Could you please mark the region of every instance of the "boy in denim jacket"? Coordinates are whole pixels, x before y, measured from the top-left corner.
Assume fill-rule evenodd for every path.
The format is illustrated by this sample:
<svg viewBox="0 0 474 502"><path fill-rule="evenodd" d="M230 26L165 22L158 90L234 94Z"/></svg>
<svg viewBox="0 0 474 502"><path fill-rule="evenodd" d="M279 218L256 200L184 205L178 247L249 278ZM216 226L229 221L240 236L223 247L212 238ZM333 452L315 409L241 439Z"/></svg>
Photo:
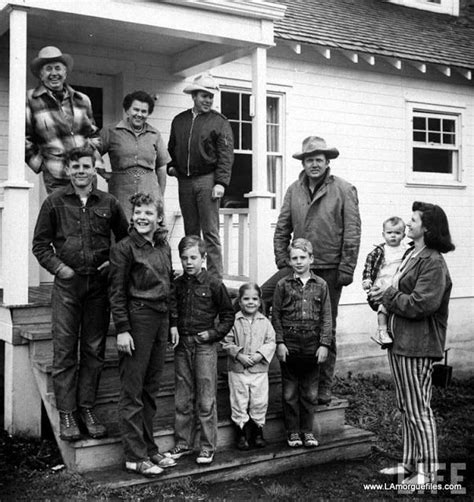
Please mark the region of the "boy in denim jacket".
<svg viewBox="0 0 474 502"><path fill-rule="evenodd" d="M315 447L319 444L313 433L314 410L318 399L318 390L319 366L326 360L333 336L330 299L326 282L311 271L310 267L313 261L313 247L307 239L297 238L288 247L289 262L294 272L278 282L273 299L272 322L276 332L277 354L281 367L284 418L288 436L287 440L289 447Z"/></svg>
<svg viewBox="0 0 474 502"><path fill-rule="evenodd" d="M204 241L199 236L189 235L180 240L178 248L183 269L183 274L175 280L178 314L177 324L179 335L179 343L175 350L175 446L164 455L177 459L193 452L196 416L200 424L200 453L195 461L200 464L209 464L213 461L217 440L217 405L216 401L217 381L217 343L231 330L234 320L234 310L225 285L201 267L206 256ZM215 322L217 315L220 321Z"/></svg>

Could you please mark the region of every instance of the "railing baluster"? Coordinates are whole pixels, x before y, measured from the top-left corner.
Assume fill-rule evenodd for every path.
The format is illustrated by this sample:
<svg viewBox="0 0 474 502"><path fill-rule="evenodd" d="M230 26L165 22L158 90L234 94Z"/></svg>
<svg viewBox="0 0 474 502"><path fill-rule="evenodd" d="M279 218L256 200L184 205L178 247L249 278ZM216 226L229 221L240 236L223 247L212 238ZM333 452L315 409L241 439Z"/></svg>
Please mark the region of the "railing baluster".
<svg viewBox="0 0 474 502"><path fill-rule="evenodd" d="M248 209L240 208L227 208L219 210L223 220L223 258L224 276L229 279L243 281L248 280L249 260L249 254L248 243L249 239L248 218ZM234 223L234 215L237 215L238 221ZM238 227L236 232L233 231L234 225Z"/></svg>
<svg viewBox="0 0 474 502"><path fill-rule="evenodd" d="M231 253L230 251L231 247L232 229L233 213L224 213L224 234L223 257L223 264L224 274L230 274L230 257Z"/></svg>

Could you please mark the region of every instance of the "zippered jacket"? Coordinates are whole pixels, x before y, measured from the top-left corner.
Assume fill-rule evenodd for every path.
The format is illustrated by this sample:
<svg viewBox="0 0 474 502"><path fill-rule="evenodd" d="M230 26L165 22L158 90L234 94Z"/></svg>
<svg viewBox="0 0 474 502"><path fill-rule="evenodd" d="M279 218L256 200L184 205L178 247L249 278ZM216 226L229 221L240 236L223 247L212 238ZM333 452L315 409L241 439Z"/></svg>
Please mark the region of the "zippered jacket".
<svg viewBox="0 0 474 502"><path fill-rule="evenodd" d="M307 184L307 176L303 170L296 181L290 185L286 193L275 230L274 239L274 248L277 267L281 268L288 265L287 259L288 253L287 249L292 238L306 238L312 243L314 252L314 262L311 268L318 269L337 269L342 272L353 274L356 266L359 251L361 231L361 223L359 211L357 191L355 187L343 179L332 175L328 172L326 179L312 199Z"/></svg>
<svg viewBox="0 0 474 502"><path fill-rule="evenodd" d="M234 147L232 129L225 116L214 110L193 116L191 108L179 114L173 119L168 147L171 158L167 169L174 167L178 173L178 177L189 177L203 175L214 171L215 175L214 182L220 184L225 187L229 186L234 156L233 151Z"/></svg>

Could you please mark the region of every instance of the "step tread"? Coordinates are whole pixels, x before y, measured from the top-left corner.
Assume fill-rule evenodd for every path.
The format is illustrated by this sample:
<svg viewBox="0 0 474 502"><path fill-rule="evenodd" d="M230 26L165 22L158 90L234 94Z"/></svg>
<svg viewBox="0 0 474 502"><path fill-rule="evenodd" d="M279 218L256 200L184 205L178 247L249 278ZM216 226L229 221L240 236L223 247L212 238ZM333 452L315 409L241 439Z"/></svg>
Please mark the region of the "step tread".
<svg viewBox="0 0 474 502"><path fill-rule="evenodd" d="M120 441L120 436L118 420L118 412L117 412L115 421L105 421L103 422L107 427L109 434L107 438L99 439L86 438L70 444L74 448L83 448L94 447L98 445L115 443ZM169 414L155 417L153 422L154 428L154 435L158 437L172 435L174 434L174 410ZM332 412L340 409L344 409L348 407L348 401L345 399L334 397L330 405L320 405L316 406L316 413ZM267 422L274 420L279 420L283 418L283 413L281 407L281 400L269 402L266 418ZM232 425L230 418L225 414L226 418L219 417L218 422L218 427L224 427ZM56 409L54 397L53 393L49 393L45 396L52 408Z"/></svg>
<svg viewBox="0 0 474 502"><path fill-rule="evenodd" d="M317 457L332 449L338 449L349 445L372 442L374 438L373 433L346 425L342 430L336 433L327 434L320 437L320 446L314 449L298 448L289 448L284 441L277 442L268 444L266 448L242 452L232 448L218 451L212 464L208 466L201 466L195 463L195 455L181 458L176 467L164 471L163 475L156 479L150 479L124 471L121 465L101 470L90 471L83 473L84 477L95 486L111 488L121 488L129 486L158 483L189 476L202 476L210 473L235 469L242 466L256 465L262 463L269 463L280 460L288 462L288 469L298 468L298 457L310 455Z"/></svg>

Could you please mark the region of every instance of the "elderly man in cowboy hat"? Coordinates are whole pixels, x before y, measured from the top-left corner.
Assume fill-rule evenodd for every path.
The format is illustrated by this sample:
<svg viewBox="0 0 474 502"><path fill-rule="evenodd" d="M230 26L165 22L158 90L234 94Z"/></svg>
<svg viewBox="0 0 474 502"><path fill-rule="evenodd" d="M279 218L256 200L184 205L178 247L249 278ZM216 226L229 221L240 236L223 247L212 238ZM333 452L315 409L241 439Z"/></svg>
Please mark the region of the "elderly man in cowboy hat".
<svg viewBox="0 0 474 502"><path fill-rule="evenodd" d="M314 254L313 271L327 282L330 295L334 335L335 334L338 305L343 287L352 283L359 250L361 225L356 188L342 178L333 175L329 168L330 160L339 157L339 152L336 148L328 147L324 139L316 136L310 136L303 140L301 152L295 153L294 158L302 161L303 169L297 181L290 185L286 193L277 223L274 236L274 250L276 262L279 271L262 286L263 299L267 304L271 304L274 289L279 279L291 273L287 258L287 249L292 238L306 238L312 243ZM328 404L331 400L331 388L336 358L336 345L334 336L327 361L321 365L319 382L318 399L319 404Z"/></svg>
<svg viewBox="0 0 474 502"><path fill-rule="evenodd" d="M209 272L221 280L223 271L221 246L219 234L219 203L230 181L233 162L233 134L229 123L225 116L212 109L214 95L220 90L217 83L209 74L195 78L192 84L187 86L183 92L191 95L194 103L194 107L179 114L173 119L168 147L171 159L167 169L169 175L178 177L179 187L179 200L184 222L185 235L202 235L207 247L207 263Z"/></svg>
<svg viewBox="0 0 474 502"><path fill-rule="evenodd" d="M30 64L31 71L40 81L38 87L27 91L26 108L26 135L25 158L27 163L33 171L37 173L42 172L45 186L48 194L52 192L57 188L69 185L69 179L65 169L66 165L65 158L70 150L88 144L96 149L100 142L97 128L94 121L90 99L86 95L76 91L66 83L67 75L71 72L73 65L73 58L68 54L62 53L58 48L51 46L42 48ZM100 160L100 156L97 152L95 160Z"/></svg>

